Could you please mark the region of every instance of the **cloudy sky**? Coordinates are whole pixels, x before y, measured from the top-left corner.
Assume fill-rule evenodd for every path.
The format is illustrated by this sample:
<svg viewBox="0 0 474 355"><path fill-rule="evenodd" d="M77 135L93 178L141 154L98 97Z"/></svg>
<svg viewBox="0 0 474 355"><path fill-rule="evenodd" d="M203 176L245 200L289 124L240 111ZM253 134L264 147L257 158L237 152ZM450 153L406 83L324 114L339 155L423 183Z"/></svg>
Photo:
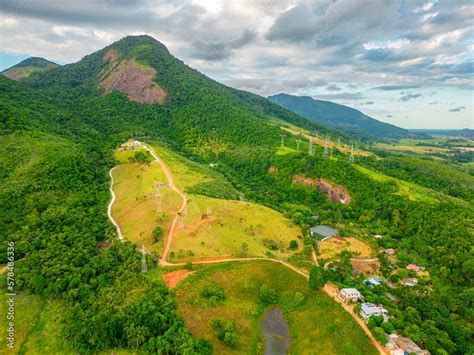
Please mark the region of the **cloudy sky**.
<svg viewBox="0 0 474 355"><path fill-rule="evenodd" d="M163 42L173 54L200 71L225 84L266 96L282 92L309 96L352 106L380 120L408 128L474 128L473 108L474 70L474 6L472 1L450 0L441 1L404 0L220 0L98 0L64 1L50 0L2 0L0 4L0 69L4 69L29 56L40 56L63 64L78 61L83 56L127 35L148 34Z"/></svg>

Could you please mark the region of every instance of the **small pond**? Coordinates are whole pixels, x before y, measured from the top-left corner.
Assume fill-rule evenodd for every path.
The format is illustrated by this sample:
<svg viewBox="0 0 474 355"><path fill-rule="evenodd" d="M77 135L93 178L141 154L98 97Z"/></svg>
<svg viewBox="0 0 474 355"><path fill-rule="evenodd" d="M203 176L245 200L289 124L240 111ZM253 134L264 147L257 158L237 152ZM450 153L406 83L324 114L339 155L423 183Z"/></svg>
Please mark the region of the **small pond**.
<svg viewBox="0 0 474 355"><path fill-rule="evenodd" d="M286 355L290 342L289 328L283 317L282 311L278 308L272 308L265 314L261 324L261 328L262 334L265 338L265 355Z"/></svg>

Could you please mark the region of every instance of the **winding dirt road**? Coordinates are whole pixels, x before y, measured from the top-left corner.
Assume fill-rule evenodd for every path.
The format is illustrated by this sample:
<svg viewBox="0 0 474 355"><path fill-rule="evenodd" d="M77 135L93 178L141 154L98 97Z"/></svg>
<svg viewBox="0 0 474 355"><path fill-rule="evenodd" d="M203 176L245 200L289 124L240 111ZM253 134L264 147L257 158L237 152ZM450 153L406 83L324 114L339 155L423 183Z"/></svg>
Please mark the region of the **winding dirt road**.
<svg viewBox="0 0 474 355"><path fill-rule="evenodd" d="M118 235L118 238L122 241L124 241L124 238L120 228L118 224L115 220L112 215L112 207L116 199L116 198L115 194L113 190L114 180L112 172L118 167L114 167L109 171L109 175L111 179L111 182L109 190L110 190L111 194L112 197L110 202L109 203L107 211L108 216L112 223L115 227Z"/></svg>
<svg viewBox="0 0 474 355"><path fill-rule="evenodd" d="M172 222L171 226L163 253L159 261L159 265L173 265L172 263L168 263L166 259L170 249L176 227L179 221L180 215L186 207L187 202L186 197L176 186L174 182L173 177L167 166L158 156L155 152L146 145L142 144L145 149L151 153L155 160L161 167L164 172L167 179L169 187L174 191L179 194L182 200L181 206L179 210L176 214Z"/></svg>

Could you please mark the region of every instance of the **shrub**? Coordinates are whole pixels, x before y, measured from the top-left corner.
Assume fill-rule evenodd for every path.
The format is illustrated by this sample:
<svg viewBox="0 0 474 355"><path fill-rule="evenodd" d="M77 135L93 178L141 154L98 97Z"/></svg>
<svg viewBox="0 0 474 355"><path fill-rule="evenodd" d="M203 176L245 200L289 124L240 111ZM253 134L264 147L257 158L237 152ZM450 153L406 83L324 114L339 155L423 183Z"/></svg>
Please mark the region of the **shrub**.
<svg viewBox="0 0 474 355"><path fill-rule="evenodd" d="M237 334L235 333L236 329L236 324L235 320L230 321L226 322L222 317L216 317L211 322L211 327L217 335L217 338L227 346L234 349L238 347L239 338Z"/></svg>
<svg viewBox="0 0 474 355"><path fill-rule="evenodd" d="M266 247L271 250L278 250L278 246L276 242L270 239L266 238L262 240L262 241L265 247Z"/></svg>
<svg viewBox="0 0 474 355"><path fill-rule="evenodd" d="M274 304L278 302L278 296L275 290L268 286L269 285L263 284L260 290L260 296L259 298L261 302L265 305L272 304Z"/></svg>
<svg viewBox="0 0 474 355"><path fill-rule="evenodd" d="M292 240L290 243L289 248L290 250L294 250L298 248L298 244L296 240Z"/></svg>
<svg viewBox="0 0 474 355"><path fill-rule="evenodd" d="M162 234L162 231L160 227L158 226L156 226L153 230L152 234L154 243L157 243L159 241Z"/></svg>
<svg viewBox="0 0 474 355"><path fill-rule="evenodd" d="M213 283L208 283L201 291L201 296L209 301L210 305L214 305L220 302L222 302L226 300L226 295L224 290L220 285Z"/></svg>

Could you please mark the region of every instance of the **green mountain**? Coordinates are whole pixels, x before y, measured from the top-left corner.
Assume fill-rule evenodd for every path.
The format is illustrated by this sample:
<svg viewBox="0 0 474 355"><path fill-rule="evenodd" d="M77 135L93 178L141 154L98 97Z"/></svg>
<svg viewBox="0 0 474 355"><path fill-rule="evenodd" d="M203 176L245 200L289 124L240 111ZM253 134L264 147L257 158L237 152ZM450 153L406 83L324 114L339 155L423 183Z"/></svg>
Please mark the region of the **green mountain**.
<svg viewBox="0 0 474 355"><path fill-rule="evenodd" d="M72 64L32 73L19 82L0 75L0 249L5 250L14 241L16 292L27 291L61 303L61 337L75 352L92 353L120 350L149 353L212 353L211 345L202 339L196 339L187 331L178 311L173 292L164 287L158 270L155 278L141 274L141 255L131 243L116 242L116 232L105 214L110 196L108 171L115 165L113 151L118 145L131 138L166 147L199 163L217 163L217 170L246 198L282 212L302 229L303 252L294 259L303 266L310 260L313 241L307 233L317 216L318 223L343 226L345 233L355 233L377 247L397 249L397 265L380 253L381 275L397 283L393 270L399 267L409 277L406 264L415 263L427 267L430 277L420 277L420 287L370 288L364 286L352 274L351 255L345 255L335 271L318 271L341 286L360 288L369 302L385 304L394 318L385 328L408 336L434 353L472 353L470 320L472 304L471 282L474 270L471 256L473 211L468 202L448 196L444 192L456 192L455 196L470 199L469 181L460 175L458 187L441 185L436 174L440 167L430 164L429 180L420 161L414 160L408 165L395 161L384 164L382 155L365 162L357 155L351 164L347 153L335 148L331 157L319 146L312 146L314 154L309 154L308 132L340 139L342 144L351 142L348 136L299 116L262 97L230 88L208 78L171 55L164 45L147 36L125 38ZM321 178L343 187L352 198L349 204L331 203L324 192L294 182L296 177L313 180ZM403 184L376 171L404 170L399 179L409 176L413 166L417 166L415 182ZM395 305L385 296L391 292L400 301ZM385 235L379 242L372 239L373 234ZM4 252L0 257L1 265L8 261ZM146 257L150 267L155 264L151 255ZM415 183L434 188L425 191ZM111 247L100 247L107 240Z"/></svg>
<svg viewBox="0 0 474 355"><path fill-rule="evenodd" d="M277 95L270 96L269 100L301 116L324 125L337 129L347 134L358 138L367 139L371 139L375 138L382 139L395 139L406 138L412 135L409 131L393 125L379 121L366 115L355 109L342 105L327 101L317 100L307 96L295 96L281 93Z"/></svg>
<svg viewBox="0 0 474 355"><path fill-rule="evenodd" d="M59 67L59 65L55 63L39 57L31 57L3 71L2 74L11 79L16 80L20 80L25 78L29 76L32 72L39 71L44 71L53 68Z"/></svg>

